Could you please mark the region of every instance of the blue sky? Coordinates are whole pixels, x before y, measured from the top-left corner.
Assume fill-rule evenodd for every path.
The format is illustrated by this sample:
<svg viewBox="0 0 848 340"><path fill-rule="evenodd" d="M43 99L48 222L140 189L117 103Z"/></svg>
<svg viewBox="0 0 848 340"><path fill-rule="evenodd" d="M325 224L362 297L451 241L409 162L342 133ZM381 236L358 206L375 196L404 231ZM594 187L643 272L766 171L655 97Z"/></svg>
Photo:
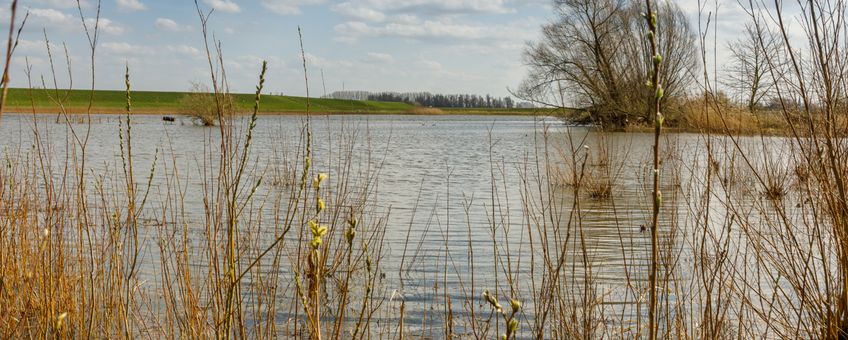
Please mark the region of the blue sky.
<svg viewBox="0 0 848 340"><path fill-rule="evenodd" d="M302 26L310 74L310 95L319 96L324 92L321 79L322 69L327 90L414 91L508 95L508 88L515 88L527 72L521 57L525 44L539 36L540 26L553 19L550 0L198 0L205 10L215 9L210 21L210 30L222 43L229 82L233 92L252 92L262 59L269 61L267 91L296 95L305 94L296 27ZM96 61L96 85L103 89L123 89L124 64L129 64L134 89L181 91L190 89L193 82L210 82L194 0L103 0L100 38ZM26 59L31 65L33 86L53 86L44 35L46 29L54 56L60 86L89 87L90 69L88 45L76 6L77 0L20 0L21 9L30 11L30 18L12 66L12 86L27 86ZM719 11L717 60L727 56L725 44L742 30L746 17L736 0L709 0L704 11ZM678 4L692 19L693 29L697 29L698 0L678 0ZM81 0L86 17L94 17L97 0ZM8 0L0 0L0 23L8 23ZM71 61L72 81L67 77L63 48L67 45Z"/></svg>
<svg viewBox="0 0 848 340"><path fill-rule="evenodd" d="M517 86L526 72L521 59L524 44L538 35L540 25L550 18L549 0L200 0L201 7L214 10L209 28L222 43L229 81L233 92L250 92L255 85L261 59L269 60L268 91L297 95L305 94L296 28L302 26L310 74L310 91L315 97L323 94L321 75L323 69L327 92L341 89L411 91L508 95L507 88ZM193 0L102 0L101 35L98 46L95 71L98 88L119 89L123 87L123 66L129 64L133 86L140 90L188 90L193 82L208 82L208 72L198 20ZM31 65L34 85L41 86L43 80L51 88L52 80L43 31L47 32L61 85L69 84L62 43L67 46L71 60L73 88L86 88L90 80L88 45L74 0L22 0L19 6L30 11L30 19L13 63L12 86L26 86L27 78L24 71L27 57ZM97 0L83 0L83 12L87 17L94 17ZM5 5L1 15L9 16Z"/></svg>

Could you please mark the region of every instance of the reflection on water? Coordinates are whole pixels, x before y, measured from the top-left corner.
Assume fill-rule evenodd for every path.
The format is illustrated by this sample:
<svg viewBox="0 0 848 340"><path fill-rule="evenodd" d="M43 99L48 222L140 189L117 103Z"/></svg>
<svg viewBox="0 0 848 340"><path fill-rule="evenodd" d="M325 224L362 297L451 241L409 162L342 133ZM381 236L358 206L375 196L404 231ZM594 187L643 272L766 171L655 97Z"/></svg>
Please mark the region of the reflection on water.
<svg viewBox="0 0 848 340"><path fill-rule="evenodd" d="M645 306L639 303L648 272L650 208L649 157L652 136L639 133L597 133L581 127L567 127L555 119L512 116L449 116L341 115L312 117L315 168L330 172L332 181L345 157L354 157L347 173L376 178L369 203L372 213L386 217L380 291L387 307L375 316L390 324L396 323L399 301L405 301L405 322L412 331L434 322L440 326L448 300L455 316L487 310L480 297L484 289L509 292L510 280L515 280L513 295L525 301L522 318L532 324L535 314L531 299L551 279L566 282L575 301L592 300L634 314L641 313ZM218 149L217 129L199 127L186 120L163 122L158 116L133 117L133 152L136 171L146 173L157 161L149 210L143 213L147 224L141 274L157 276L158 250L154 241L158 230L157 197L161 197L176 173L185 192L183 210L190 222L185 227L201 232L204 180L218 165L207 158ZM288 198L273 196L285 186L302 143L302 116L260 116L251 155L251 184L263 178L256 197L269 202ZM66 159L67 145L75 142L65 125L52 123L50 116L4 115L0 127L0 145L6 153L33 151L35 123L44 144L58 165ZM679 186L691 182L690 173L704 163L703 136L674 133L665 139L667 158L683 157L664 166L664 191L675 193L692 189ZM88 139L88 169L93 174L112 173L121 167L117 116L97 116ZM668 194L663 223L686 218L690 201ZM278 212L267 208L261 212L268 217L256 225L266 229L265 245L273 238L272 227ZM542 277L543 268L553 259L567 264L559 278ZM608 183L612 192L593 195L591 189ZM456 333L468 332L469 325L454 325ZM345 153L338 145L352 145L352 153ZM681 235L663 235L667 239L677 243ZM584 184L580 192L575 193L574 181ZM367 185L368 181L354 181L352 185ZM586 276L592 279L591 285L584 285ZM277 316L286 320L291 314Z"/></svg>

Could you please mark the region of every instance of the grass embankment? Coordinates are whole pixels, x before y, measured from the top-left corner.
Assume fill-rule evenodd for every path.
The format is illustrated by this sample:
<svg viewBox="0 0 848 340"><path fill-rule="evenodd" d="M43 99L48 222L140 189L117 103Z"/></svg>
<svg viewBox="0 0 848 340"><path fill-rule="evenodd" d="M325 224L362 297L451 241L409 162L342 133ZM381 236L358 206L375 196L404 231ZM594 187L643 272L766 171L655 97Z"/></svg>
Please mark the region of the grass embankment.
<svg viewBox="0 0 848 340"><path fill-rule="evenodd" d="M408 103L309 98L310 112L328 114L349 113L434 115L527 115L552 114L549 109L540 109L429 108L417 107ZM82 113L87 111L91 94L89 90L60 90L57 95L55 90L12 88L9 93L6 112L32 112L34 107L36 113L56 113L58 105L56 98L61 98L63 104L69 113ZM185 109L181 101L190 93L184 92L135 91L132 93L133 112L137 114L182 114ZM301 114L307 112L306 97L263 95L260 114ZM99 114L116 114L125 112L126 99L124 91L95 90L92 112ZM239 111L246 112L252 109L254 94L232 94Z"/></svg>
<svg viewBox="0 0 848 340"><path fill-rule="evenodd" d="M37 113L54 113L58 110L56 98L62 98L63 105L73 114L87 111L91 91L85 90L58 91L38 89L17 89L9 89L9 97L7 102L8 112L32 112L34 107ZM310 111L316 113L402 113L412 111L414 106L402 103L309 98ZM134 91L132 97L134 114L180 114L182 110L181 100L190 93L184 92ZM294 114L306 112L306 97L263 95L261 109L262 114ZM125 91L95 90L92 112L100 114L124 113L126 102ZM253 106L254 94L233 94L238 110L248 112Z"/></svg>

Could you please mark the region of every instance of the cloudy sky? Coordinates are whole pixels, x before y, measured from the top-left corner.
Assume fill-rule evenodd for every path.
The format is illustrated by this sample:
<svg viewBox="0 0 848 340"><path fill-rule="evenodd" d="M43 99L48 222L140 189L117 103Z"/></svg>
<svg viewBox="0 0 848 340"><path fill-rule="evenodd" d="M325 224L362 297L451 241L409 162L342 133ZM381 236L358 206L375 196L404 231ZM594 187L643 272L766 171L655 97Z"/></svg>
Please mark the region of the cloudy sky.
<svg viewBox="0 0 848 340"><path fill-rule="evenodd" d="M322 95L321 70L328 92L341 89L411 91L505 95L518 84L526 72L521 59L524 44L538 36L540 25L552 19L550 0L198 0L205 10L214 9L209 28L222 43L228 77L235 92L250 92L255 84L261 60L269 60L268 91L297 95L304 94L296 26L303 28L311 80L311 95ZM96 68L97 88L121 89L123 85L123 68L128 62L134 87L141 90L188 90L192 82L209 81L198 17L192 0L103 0ZM46 55L45 30L53 52L60 85L68 85L64 45L70 55L73 87L85 88L90 78L87 41L74 0L21 0L22 9L29 11L30 17L13 65L13 86L26 86L25 64L28 57L34 86L51 85L53 80ZM82 0L84 16L94 17L97 0ZM720 0L723 11L736 12L736 0ZM682 1L681 5L693 15L698 10L694 0ZM0 14L8 23L8 10L5 5ZM725 28L732 31L740 26L732 23Z"/></svg>

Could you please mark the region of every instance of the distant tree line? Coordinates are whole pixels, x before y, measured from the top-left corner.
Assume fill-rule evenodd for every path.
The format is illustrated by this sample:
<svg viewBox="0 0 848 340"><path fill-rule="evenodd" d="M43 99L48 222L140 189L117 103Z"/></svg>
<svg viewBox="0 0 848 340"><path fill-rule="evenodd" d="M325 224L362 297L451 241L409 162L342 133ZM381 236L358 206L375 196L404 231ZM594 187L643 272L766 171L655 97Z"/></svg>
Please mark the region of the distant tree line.
<svg viewBox="0 0 848 340"><path fill-rule="evenodd" d="M336 91L326 96L335 99L362 100L366 100L386 102L401 102L428 107L455 108L505 108L510 109L518 106L516 102L510 97L494 97L488 94L484 96L471 94L435 94L427 92L412 92L408 93L388 92L348 91Z"/></svg>

